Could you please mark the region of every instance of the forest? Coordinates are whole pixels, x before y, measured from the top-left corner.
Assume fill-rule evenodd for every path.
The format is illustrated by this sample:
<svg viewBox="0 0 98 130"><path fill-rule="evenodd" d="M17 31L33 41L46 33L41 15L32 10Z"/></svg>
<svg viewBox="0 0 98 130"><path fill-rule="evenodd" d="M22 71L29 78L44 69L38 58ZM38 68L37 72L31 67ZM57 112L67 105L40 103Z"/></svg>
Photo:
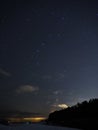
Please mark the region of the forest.
<svg viewBox="0 0 98 130"><path fill-rule="evenodd" d="M78 128L86 130L98 130L98 99L91 99L88 101L83 101L82 103L78 103L75 105L71 107L69 107L66 109L64 109L57 111L54 112L49 114L49 116L47 120L47 124L57 125L60 126L64 126Z"/></svg>

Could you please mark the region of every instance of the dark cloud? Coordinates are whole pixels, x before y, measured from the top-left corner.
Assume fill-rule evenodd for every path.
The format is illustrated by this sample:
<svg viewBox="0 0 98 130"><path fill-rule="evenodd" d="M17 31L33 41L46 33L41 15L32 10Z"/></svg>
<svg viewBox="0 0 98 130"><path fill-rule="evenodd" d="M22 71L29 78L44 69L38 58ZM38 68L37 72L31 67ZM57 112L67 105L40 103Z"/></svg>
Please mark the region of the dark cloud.
<svg viewBox="0 0 98 130"><path fill-rule="evenodd" d="M1 68L0 69L0 74L7 77L10 77L11 75L9 72Z"/></svg>
<svg viewBox="0 0 98 130"><path fill-rule="evenodd" d="M33 116L37 117L35 116L41 116L43 114L41 113L33 112L29 112L15 111L2 111L4 110L0 111L0 117L35 117Z"/></svg>
<svg viewBox="0 0 98 130"><path fill-rule="evenodd" d="M27 85L23 85L19 87L16 91L18 94L23 93L31 93L39 90L39 87L35 86Z"/></svg>

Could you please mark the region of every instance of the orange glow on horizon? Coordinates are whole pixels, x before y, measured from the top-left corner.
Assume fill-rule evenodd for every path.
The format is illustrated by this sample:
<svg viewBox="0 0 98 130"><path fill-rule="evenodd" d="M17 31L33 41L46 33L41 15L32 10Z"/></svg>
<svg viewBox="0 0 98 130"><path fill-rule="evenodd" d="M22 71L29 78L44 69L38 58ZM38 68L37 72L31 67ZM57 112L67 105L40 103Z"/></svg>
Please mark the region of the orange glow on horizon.
<svg viewBox="0 0 98 130"><path fill-rule="evenodd" d="M29 118L24 118L24 120L26 120L34 122L39 122L46 119L45 117L33 117Z"/></svg>
<svg viewBox="0 0 98 130"><path fill-rule="evenodd" d="M19 117L21 118L17 118L11 117L13 118L6 118L11 122L32 122L36 123L42 121L46 119L45 117L29 117L23 118Z"/></svg>

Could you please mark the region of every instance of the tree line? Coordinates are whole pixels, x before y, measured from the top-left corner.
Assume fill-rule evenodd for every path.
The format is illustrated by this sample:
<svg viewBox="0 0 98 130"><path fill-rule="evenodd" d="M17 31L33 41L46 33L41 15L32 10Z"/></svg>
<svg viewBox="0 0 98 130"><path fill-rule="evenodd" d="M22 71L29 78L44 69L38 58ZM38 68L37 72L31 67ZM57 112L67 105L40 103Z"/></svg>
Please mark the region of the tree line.
<svg viewBox="0 0 98 130"><path fill-rule="evenodd" d="M68 109L64 109L57 111L56 111L52 113L50 113L48 118L47 121L48 124L56 125L65 126L71 127L80 128L88 130L98 130L98 122L97 124L98 120L98 99L91 99L88 101L83 101L82 103L78 103L75 105L71 107L66 108Z"/></svg>

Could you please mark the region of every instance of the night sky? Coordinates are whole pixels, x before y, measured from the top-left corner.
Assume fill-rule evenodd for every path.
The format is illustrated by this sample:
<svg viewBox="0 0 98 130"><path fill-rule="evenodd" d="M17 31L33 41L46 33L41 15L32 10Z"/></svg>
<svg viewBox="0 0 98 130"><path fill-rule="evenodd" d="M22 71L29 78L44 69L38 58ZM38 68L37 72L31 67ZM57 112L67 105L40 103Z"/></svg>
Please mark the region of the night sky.
<svg viewBox="0 0 98 130"><path fill-rule="evenodd" d="M41 115L46 115L50 112L56 110L61 109L61 107L71 106L79 102L93 98L98 98L98 4L97 0L49 0L51 1L45 0L46 1L38 0L26 0L1 0L0 3L0 111L15 111L28 112L35 113Z"/></svg>

